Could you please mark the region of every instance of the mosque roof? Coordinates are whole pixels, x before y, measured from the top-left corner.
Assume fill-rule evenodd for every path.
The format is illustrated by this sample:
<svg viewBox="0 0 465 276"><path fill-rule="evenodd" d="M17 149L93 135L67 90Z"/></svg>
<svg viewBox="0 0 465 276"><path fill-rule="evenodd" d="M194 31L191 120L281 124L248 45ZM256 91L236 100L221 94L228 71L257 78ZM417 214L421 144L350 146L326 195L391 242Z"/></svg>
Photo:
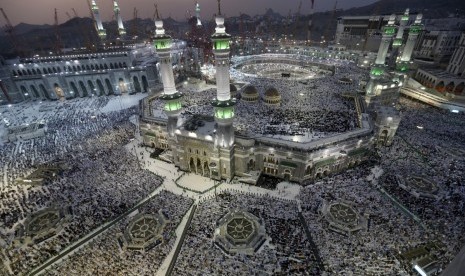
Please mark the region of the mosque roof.
<svg viewBox="0 0 465 276"><path fill-rule="evenodd" d="M266 96L264 97L275 97L280 96L280 94L276 88L272 87L271 87L266 90L264 95Z"/></svg>
<svg viewBox="0 0 465 276"><path fill-rule="evenodd" d="M257 95L258 97L258 92L255 86L249 85L245 87L242 93L242 94L250 96Z"/></svg>

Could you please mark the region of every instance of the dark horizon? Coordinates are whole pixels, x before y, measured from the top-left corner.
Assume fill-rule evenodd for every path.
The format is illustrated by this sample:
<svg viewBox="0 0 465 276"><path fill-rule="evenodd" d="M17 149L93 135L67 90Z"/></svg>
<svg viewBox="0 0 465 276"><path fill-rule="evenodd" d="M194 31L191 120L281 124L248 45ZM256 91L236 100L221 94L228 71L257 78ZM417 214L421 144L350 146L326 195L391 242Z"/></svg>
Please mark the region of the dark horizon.
<svg viewBox="0 0 465 276"><path fill-rule="evenodd" d="M58 22L62 23L69 20L67 13L74 17L73 13L71 9L74 8L80 17L89 17L89 11L86 0L81 0L77 3L76 0L40 0L41 4L36 7L31 8L31 0L4 0L0 7L4 9L13 26L23 23L32 24L54 24L54 9L57 8L58 12ZM292 14L296 13L300 0L290 0L286 1L274 0L256 0L252 1L244 0L227 1L223 0L221 4L223 13L227 16L236 16L242 13L250 15L263 14L269 7L282 15L287 15L290 9ZM184 20L189 9L192 15L195 15L194 5L195 1L191 0L157 0L160 13L164 18L171 17L180 21ZM154 2L143 0L118 0L124 22L133 18L133 12L134 6L138 11L138 18L152 18L154 13ZM216 13L217 7L217 0L198 0L201 8L201 18L208 20ZM113 14L112 1L108 0L96 0L102 16L102 21L112 21ZM345 9L367 5L375 2L378 0L354 0L352 1L338 1L338 9ZM336 0L325 1L321 0L315 0L314 7L315 12L327 11L333 9ZM311 7L311 0L302 0L301 15L306 15L310 13ZM0 15L0 25L5 25L5 19Z"/></svg>

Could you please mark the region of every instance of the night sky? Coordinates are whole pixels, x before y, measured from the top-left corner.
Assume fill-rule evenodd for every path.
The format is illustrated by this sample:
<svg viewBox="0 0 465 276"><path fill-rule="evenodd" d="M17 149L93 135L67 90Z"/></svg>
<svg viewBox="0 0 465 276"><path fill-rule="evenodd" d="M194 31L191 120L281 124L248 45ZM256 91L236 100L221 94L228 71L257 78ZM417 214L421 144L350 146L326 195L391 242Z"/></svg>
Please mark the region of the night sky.
<svg viewBox="0 0 465 276"><path fill-rule="evenodd" d="M6 12L12 24L15 25L22 22L32 24L53 24L54 18L54 8L58 9L59 24L68 20L66 12L73 16L71 8L75 9L80 17L85 17L89 16L89 12L86 0L0 0L0 5ZM194 6L195 0L119 0L119 4L122 12L123 20L127 20L132 19L134 6L138 9L138 18L151 18L154 13L154 8L153 4L157 1L161 16L166 17L170 16L178 20L183 20L188 9L194 14ZM271 8L275 11L287 16L290 8L294 14L299 4L300 0L222 0L222 12L228 16L234 16L240 13L246 13L250 15L263 14L267 8ZM211 19L217 8L217 0L198 0L201 7L201 18ZM103 21L107 21L111 20L113 14L112 7L112 0L97 0L102 16ZM377 0L338 0L338 8L346 9L352 7L363 6L374 2ZM324 11L332 9L336 0L315 0L315 11ZM301 14L308 14L310 10L311 0L303 0ZM5 24L3 17L0 16L0 26Z"/></svg>

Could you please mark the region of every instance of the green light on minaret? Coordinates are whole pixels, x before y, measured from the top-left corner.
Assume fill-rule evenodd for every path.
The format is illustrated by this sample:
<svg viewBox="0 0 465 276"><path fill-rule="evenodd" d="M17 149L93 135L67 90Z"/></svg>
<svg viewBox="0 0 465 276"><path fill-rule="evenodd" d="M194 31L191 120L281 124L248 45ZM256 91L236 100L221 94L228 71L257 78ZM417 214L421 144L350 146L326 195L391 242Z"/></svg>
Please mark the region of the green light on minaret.
<svg viewBox="0 0 465 276"><path fill-rule="evenodd" d="M401 72L405 72L409 70L409 66L408 63L402 62L400 63L398 63L396 67L397 67L396 69Z"/></svg>
<svg viewBox="0 0 465 276"><path fill-rule="evenodd" d="M394 35L396 31L396 29L393 25L392 27L390 26L386 26L384 30L384 34L389 35Z"/></svg>
<svg viewBox="0 0 465 276"><path fill-rule="evenodd" d="M422 26L420 25L415 24L411 26L409 32L411 34L419 34L422 30Z"/></svg>
<svg viewBox="0 0 465 276"><path fill-rule="evenodd" d="M214 41L214 50L226 50L230 49L230 46L229 39L221 38L222 39L217 39L213 38L212 40Z"/></svg>
<svg viewBox="0 0 465 276"><path fill-rule="evenodd" d="M176 111L181 109L181 104L180 100L176 99L177 100L168 101L165 103L164 110L169 112Z"/></svg>
<svg viewBox="0 0 465 276"><path fill-rule="evenodd" d="M232 107L219 107L215 108L215 117L219 119L230 119L234 117L234 107L230 106Z"/></svg>
<svg viewBox="0 0 465 276"><path fill-rule="evenodd" d="M157 37L154 42L155 49L159 50L164 49L170 49L171 47L171 40L168 36L167 38L161 38L157 39Z"/></svg>
<svg viewBox="0 0 465 276"><path fill-rule="evenodd" d="M377 67L373 67L370 72L370 75L375 76L379 76L383 75L384 71L382 68Z"/></svg>
<svg viewBox="0 0 465 276"><path fill-rule="evenodd" d="M393 42L393 46L401 46L402 44L402 39L395 39Z"/></svg>

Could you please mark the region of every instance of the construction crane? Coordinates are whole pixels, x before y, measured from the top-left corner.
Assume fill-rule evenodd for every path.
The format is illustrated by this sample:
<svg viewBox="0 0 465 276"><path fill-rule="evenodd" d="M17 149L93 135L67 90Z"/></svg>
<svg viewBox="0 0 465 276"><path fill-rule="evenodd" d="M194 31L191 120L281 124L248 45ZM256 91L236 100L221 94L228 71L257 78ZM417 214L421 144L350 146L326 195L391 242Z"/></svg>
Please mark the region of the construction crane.
<svg viewBox="0 0 465 276"><path fill-rule="evenodd" d="M242 54L244 54L245 36L244 20L243 15L240 11L239 13L240 19L239 25L240 41L240 47Z"/></svg>
<svg viewBox="0 0 465 276"><path fill-rule="evenodd" d="M55 52L57 55L61 54L62 50L61 52L62 45L61 38L59 32L58 15L57 10L55 7L54 14L54 20L55 38Z"/></svg>
<svg viewBox="0 0 465 276"><path fill-rule="evenodd" d="M8 17L2 7L0 10L4 18L6 23L4 27L5 28L5 32L9 37L13 47L14 51L18 52L18 46L16 37L14 33L14 29Z"/></svg>
<svg viewBox="0 0 465 276"><path fill-rule="evenodd" d="M332 12L330 18L328 22L324 34L324 39L322 39L326 42L325 44L327 45L329 43L330 33L329 33L332 22L336 13L338 1L336 1Z"/></svg>
<svg viewBox="0 0 465 276"><path fill-rule="evenodd" d="M133 11L133 15L132 30L133 39L136 40L138 36L138 28L137 24L138 10L134 7Z"/></svg>
<svg viewBox="0 0 465 276"><path fill-rule="evenodd" d="M311 45L311 33L313 25L312 20L313 22L314 5L314 1L316 0L310 0L311 2L310 18L309 19L307 29L307 44L310 45Z"/></svg>
<svg viewBox="0 0 465 276"><path fill-rule="evenodd" d="M79 18L78 14L74 8L71 9L74 15L74 17Z"/></svg>
<svg viewBox="0 0 465 276"><path fill-rule="evenodd" d="M285 44L287 44L287 40L288 36L287 36L289 33L289 28L291 24L291 9L289 9L288 15L286 19L286 26L284 36L285 40Z"/></svg>
<svg viewBox="0 0 465 276"><path fill-rule="evenodd" d="M291 34L293 36L294 40L296 39L298 26L299 23L300 13L302 5L302 0L301 0L297 9L297 11L295 15L295 23L292 31Z"/></svg>

